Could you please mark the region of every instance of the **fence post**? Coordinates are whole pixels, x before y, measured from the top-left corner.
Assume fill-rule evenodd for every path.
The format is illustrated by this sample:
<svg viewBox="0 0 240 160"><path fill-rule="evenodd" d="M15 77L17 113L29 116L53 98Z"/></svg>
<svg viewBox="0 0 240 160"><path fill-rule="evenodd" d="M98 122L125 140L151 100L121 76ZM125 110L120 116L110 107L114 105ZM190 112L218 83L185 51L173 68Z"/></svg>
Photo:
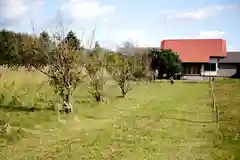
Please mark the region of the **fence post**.
<svg viewBox="0 0 240 160"><path fill-rule="evenodd" d="M211 80L210 84L211 88L211 92L212 100L213 110L216 111L216 100L215 102L216 98L215 95L214 84L212 83L215 83Z"/></svg>
<svg viewBox="0 0 240 160"><path fill-rule="evenodd" d="M220 114L219 116L220 112L218 106L216 104L216 100L215 89L215 85L213 80L211 78L210 82L211 90L212 99L212 103L213 111L215 111L216 121L217 125L220 119Z"/></svg>

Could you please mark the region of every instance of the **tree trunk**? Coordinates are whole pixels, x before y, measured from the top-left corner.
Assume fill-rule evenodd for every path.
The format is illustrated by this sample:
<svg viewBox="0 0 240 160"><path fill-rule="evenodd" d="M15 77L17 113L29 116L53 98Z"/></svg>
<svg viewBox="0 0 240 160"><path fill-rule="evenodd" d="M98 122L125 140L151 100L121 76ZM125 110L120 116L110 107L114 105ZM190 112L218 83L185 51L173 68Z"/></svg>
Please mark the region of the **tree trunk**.
<svg viewBox="0 0 240 160"><path fill-rule="evenodd" d="M94 86L96 87L94 93L95 100L98 102L104 101L103 90L101 86L98 87Z"/></svg>
<svg viewBox="0 0 240 160"><path fill-rule="evenodd" d="M95 100L98 102L102 101L101 100L101 93L98 91L96 91L95 94Z"/></svg>
<svg viewBox="0 0 240 160"><path fill-rule="evenodd" d="M127 98L131 99L128 95L128 91L126 91L126 90L121 88L122 94L122 98Z"/></svg>
<svg viewBox="0 0 240 160"><path fill-rule="evenodd" d="M153 70L152 73L152 78L154 82L157 78L157 70Z"/></svg>
<svg viewBox="0 0 240 160"><path fill-rule="evenodd" d="M65 113L68 113L66 114L73 112L72 99L72 88L69 86L67 89L67 93L63 96L65 96L63 102L64 104L63 105Z"/></svg>
<svg viewBox="0 0 240 160"><path fill-rule="evenodd" d="M124 82L125 83L121 86L120 87L122 95L122 98L125 98L126 97L130 99L129 95L128 97L128 92L132 90L132 89L127 87L126 89L126 83Z"/></svg>
<svg viewBox="0 0 240 160"><path fill-rule="evenodd" d="M124 87L124 86L119 87L121 88L122 95L123 99L126 95L126 93Z"/></svg>

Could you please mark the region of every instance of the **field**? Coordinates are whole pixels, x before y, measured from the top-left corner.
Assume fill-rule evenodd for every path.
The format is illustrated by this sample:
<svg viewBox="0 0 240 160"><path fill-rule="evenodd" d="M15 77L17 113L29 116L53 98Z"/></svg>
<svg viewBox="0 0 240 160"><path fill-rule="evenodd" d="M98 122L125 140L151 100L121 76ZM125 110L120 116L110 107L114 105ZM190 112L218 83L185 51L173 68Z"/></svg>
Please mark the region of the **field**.
<svg viewBox="0 0 240 160"><path fill-rule="evenodd" d="M108 104L98 104L92 101L85 83L79 87L74 94L74 114L68 115L60 115L53 110L56 99L50 87L43 81L47 80L37 72L31 73L22 71L16 72L5 71L4 75L1 79L0 90L1 100L0 120L6 120L11 126L11 132L0 137L0 159L14 160L21 159L41 160L54 159L64 160L95 159L116 159L141 160L145 159L150 160L178 160L193 160L230 159L239 156L239 141L233 141L223 140L224 134L231 134L225 125L227 125L236 130L240 123L233 123L233 121L226 118L234 114L233 119L238 120L237 109L236 105L240 105L240 99L236 100L236 95L240 98L240 88L239 81L229 81L223 80L216 83L216 87L217 103L223 112L222 117L223 122L221 122L218 128L215 122L215 116L211 106L212 100L209 91L209 84L205 82L197 83L190 83L186 81L177 81L173 86L167 81L156 81L155 83L137 82L132 83L133 90L130 93L131 99L126 99L116 98L120 95L120 91L114 82L110 81L106 84L105 91L108 100ZM226 106L235 108L233 113L226 109Z"/></svg>
<svg viewBox="0 0 240 160"><path fill-rule="evenodd" d="M235 160L236 159L240 159L240 114L239 116L240 110L240 81L238 80L222 80L224 81L219 81L215 83L216 87L217 106L219 107L220 111L220 118L219 129L222 141L221 148L226 153L230 155L234 155Z"/></svg>

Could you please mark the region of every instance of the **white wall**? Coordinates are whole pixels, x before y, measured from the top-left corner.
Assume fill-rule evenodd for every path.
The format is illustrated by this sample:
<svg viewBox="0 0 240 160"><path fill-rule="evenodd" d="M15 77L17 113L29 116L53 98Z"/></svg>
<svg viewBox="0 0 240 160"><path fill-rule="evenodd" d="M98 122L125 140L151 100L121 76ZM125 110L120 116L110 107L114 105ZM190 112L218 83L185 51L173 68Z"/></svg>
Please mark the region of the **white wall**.
<svg viewBox="0 0 240 160"><path fill-rule="evenodd" d="M216 63L216 71L204 71L204 67L203 69L204 65L202 65L201 75L206 76L217 76L218 74L218 63L219 59L217 58L210 58L210 63Z"/></svg>

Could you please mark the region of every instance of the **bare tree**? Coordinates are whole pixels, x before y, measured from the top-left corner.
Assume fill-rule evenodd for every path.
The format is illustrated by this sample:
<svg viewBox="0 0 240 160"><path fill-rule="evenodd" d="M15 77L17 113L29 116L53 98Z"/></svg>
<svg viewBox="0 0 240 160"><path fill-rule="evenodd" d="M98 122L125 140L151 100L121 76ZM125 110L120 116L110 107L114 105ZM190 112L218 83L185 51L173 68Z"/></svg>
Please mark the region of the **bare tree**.
<svg viewBox="0 0 240 160"><path fill-rule="evenodd" d="M96 101L99 102L105 102L106 100L103 93L103 89L105 82L104 71L106 67L106 54L104 51L96 41L95 46L96 47L92 50L86 62L86 66L85 66L89 77L90 79L90 84L91 88L90 92L93 96Z"/></svg>
<svg viewBox="0 0 240 160"><path fill-rule="evenodd" d="M121 89L122 97L128 97L128 95L127 93L133 89L130 86L129 80L132 75L131 60L130 58L126 56L122 56L118 54L112 54L108 56L110 57L111 55L112 57L108 59L114 59L113 61L109 61L107 67L108 71L112 74L114 80L116 81L120 88Z"/></svg>
<svg viewBox="0 0 240 160"><path fill-rule="evenodd" d="M152 58L151 49L153 48L139 47L133 43L129 41L127 41L123 42L123 47L118 47L118 51L123 54L128 56L132 58L132 62L131 66L133 71L132 70L133 75L138 76L143 76L151 81L155 79L155 70L153 70L151 66L152 62Z"/></svg>
<svg viewBox="0 0 240 160"><path fill-rule="evenodd" d="M155 73L154 72L151 68L152 58L152 56L150 52L150 49L149 49L144 53L142 54L142 58L144 69L144 74L147 79L151 81L155 79L153 78Z"/></svg>
<svg viewBox="0 0 240 160"><path fill-rule="evenodd" d="M59 109L67 113L73 112L73 108L72 103L73 102L72 97L73 93L76 88L83 80L85 76L83 71L84 67L83 58L82 60L80 51L72 47L69 42L65 40L64 32L62 28L60 30L53 34L52 43L46 45L42 40L37 37L35 37L32 43L28 45L29 54L27 58L29 58L31 66L45 75L49 78L50 85L54 86L54 92L59 96L62 109Z"/></svg>

